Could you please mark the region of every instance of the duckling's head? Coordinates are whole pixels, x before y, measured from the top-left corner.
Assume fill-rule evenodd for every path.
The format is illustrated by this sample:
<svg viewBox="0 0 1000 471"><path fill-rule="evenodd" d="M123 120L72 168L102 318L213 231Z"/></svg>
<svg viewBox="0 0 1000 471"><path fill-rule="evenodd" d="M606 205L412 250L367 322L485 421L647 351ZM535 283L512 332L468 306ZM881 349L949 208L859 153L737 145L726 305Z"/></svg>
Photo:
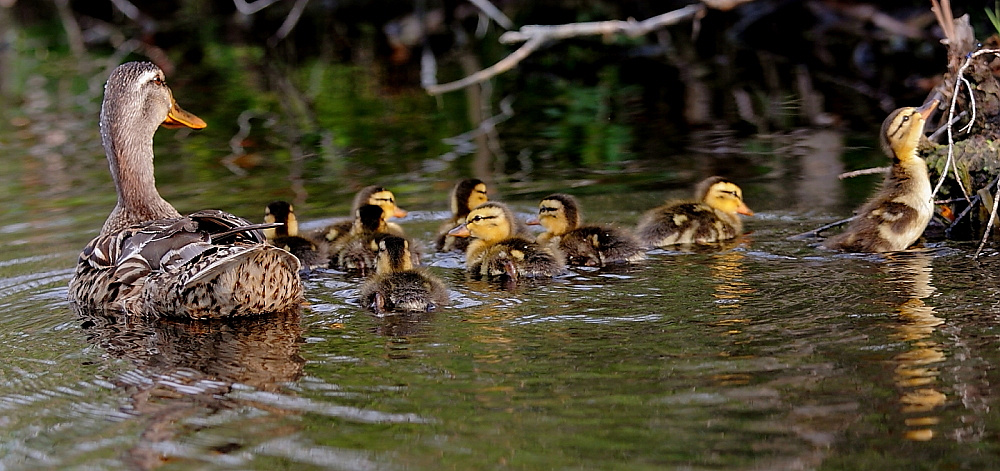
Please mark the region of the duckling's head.
<svg viewBox="0 0 1000 471"><path fill-rule="evenodd" d="M264 219L266 223L281 223L285 225L262 230L268 240L272 240L277 237L290 236L294 237L298 235L298 225L292 204L281 200L269 203L265 209L265 217Z"/></svg>
<svg viewBox="0 0 1000 471"><path fill-rule="evenodd" d="M478 179L465 179L458 182L452 190L451 199L451 209L455 218L459 219L464 217L474 208L488 201L487 188L485 183Z"/></svg>
<svg viewBox="0 0 1000 471"><path fill-rule="evenodd" d="M390 235L379 239L377 243L376 266L376 273L389 273L412 269L412 258L409 249L407 240L397 236Z"/></svg>
<svg viewBox="0 0 1000 471"><path fill-rule="evenodd" d="M923 132L926 120L935 109L939 100L935 99L918 108L906 107L895 110L889 115L883 123L880 134L880 141L883 151L896 162L916 157L916 151Z"/></svg>
<svg viewBox="0 0 1000 471"><path fill-rule="evenodd" d="M447 234L460 237L473 237L488 242L498 241L511 236L513 232L513 225L514 215L506 205L496 202L487 202L473 209L466 218L466 222L452 230Z"/></svg>
<svg viewBox="0 0 1000 471"><path fill-rule="evenodd" d="M357 210L363 205L367 204L380 206L386 213L385 219L398 218L402 218L407 216L408 212L398 207L393 193L384 187L373 185L360 190L356 195L353 206Z"/></svg>
<svg viewBox="0 0 1000 471"><path fill-rule="evenodd" d="M541 224L546 230L554 236L562 235L577 228L580 224L581 217L576 199L572 196L567 194L553 194L544 198L539 204L538 221L530 221L529 224L536 223Z"/></svg>
<svg viewBox="0 0 1000 471"><path fill-rule="evenodd" d="M385 213L382 207L370 204L366 204L359 207L356 213L353 229L354 233L368 233L383 232L386 226L385 219Z"/></svg>
<svg viewBox="0 0 1000 471"><path fill-rule="evenodd" d="M755 213L743 202L742 195L742 191L739 186L719 176L713 176L700 182L696 189L696 199L704 203L713 208L728 214L740 214L751 216Z"/></svg>

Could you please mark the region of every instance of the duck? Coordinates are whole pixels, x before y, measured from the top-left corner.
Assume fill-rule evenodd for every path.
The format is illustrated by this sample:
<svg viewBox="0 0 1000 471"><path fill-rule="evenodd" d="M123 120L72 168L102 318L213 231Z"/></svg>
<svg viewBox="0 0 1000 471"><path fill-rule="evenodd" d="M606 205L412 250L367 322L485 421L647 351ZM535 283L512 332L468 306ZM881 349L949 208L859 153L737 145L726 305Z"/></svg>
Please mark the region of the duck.
<svg viewBox="0 0 1000 471"><path fill-rule="evenodd" d="M490 278L505 278L509 280L516 280L523 277L536 278L557 276L564 271L565 262L561 253L515 233L515 218L506 204L491 201L478 206L468 214L465 223L449 231L449 235L460 237L472 237L466 252L467 270L475 276Z"/></svg>
<svg viewBox="0 0 1000 471"><path fill-rule="evenodd" d="M334 223L311 235L311 239L316 240L323 244L331 246L339 245L345 238L349 237L355 222L356 213L360 207L367 204L380 206L385 212L385 218L386 222L385 231L405 238L405 233L401 226L388 220L394 218L405 218L409 212L397 206L396 199L391 191L379 185L370 185L358 191L353 201L351 210L352 218ZM331 253L336 253L331 249L327 249Z"/></svg>
<svg viewBox="0 0 1000 471"><path fill-rule="evenodd" d="M604 225L581 225L581 214L578 202L571 194L557 193L544 197L539 204L538 218L528 221L528 225L542 225L546 230L536 237L536 242L557 247L563 254L568 265L600 267L613 263L622 263L637 262L646 259L645 250L636 237L626 230Z"/></svg>
<svg viewBox="0 0 1000 471"><path fill-rule="evenodd" d="M874 253L902 251L914 244L922 236L934 213L931 187L926 162L918 155L918 147L924 135L925 122L936 108L939 101L935 99L920 107L904 107L891 112L883 122L880 133L881 148L892 160L891 168L879 190L863 205L856 211L855 216L843 232L824 241L821 246L839 251Z"/></svg>
<svg viewBox="0 0 1000 471"><path fill-rule="evenodd" d="M330 267L347 271L356 272L363 277L375 268L378 241L382 238L391 235L399 237L398 233L391 231L385 215L385 210L377 205L363 204L356 212L356 216L351 229L346 237L340 238L333 247L335 256L331 258ZM420 265L420 253L411 242L408 249L413 265Z"/></svg>
<svg viewBox="0 0 1000 471"><path fill-rule="evenodd" d="M159 194L155 186L153 136L159 126L198 129L206 127L206 123L177 104L160 68L150 62L129 62L115 67L106 83L99 123L103 144L118 197L117 202L98 234L81 251L68 290L68 299L81 312L115 311L135 316L197 319L246 317L271 313L297 311L304 300L298 259L288 251L267 244L261 229L271 226L256 224L222 210L206 209L183 216Z"/></svg>
<svg viewBox="0 0 1000 471"><path fill-rule="evenodd" d="M469 212L474 208L488 201L487 185L481 179L469 178L461 180L455 184L450 193L449 200L452 214L451 218L442 224L438 230L435 241L435 247L438 252L465 251L469 242L468 238L457 237L448 235L448 231L464 223Z"/></svg>
<svg viewBox="0 0 1000 471"><path fill-rule="evenodd" d="M325 266L329 263L329 256L322 246L307 238L299 235L298 222L292 205L286 201L278 200L270 202L265 208L265 223L275 223L282 224L275 227L262 229L266 239L269 244L285 249L297 257L305 270Z"/></svg>
<svg viewBox="0 0 1000 471"><path fill-rule="evenodd" d="M374 275L367 279L360 287L360 296L361 304L380 316L393 311L400 312L431 312L449 302L449 295L446 286L440 279L419 267L414 267L409 249L409 241L402 237L386 235L377 241L377 251Z"/></svg>
<svg viewBox="0 0 1000 471"><path fill-rule="evenodd" d="M742 235L743 225L739 215L753 216L753 211L744 203L740 187L727 179L719 176L713 176L703 180L696 186L694 199L670 202L647 211L640 217L635 232L641 244L649 248L697 244L709 245L726 241Z"/></svg>

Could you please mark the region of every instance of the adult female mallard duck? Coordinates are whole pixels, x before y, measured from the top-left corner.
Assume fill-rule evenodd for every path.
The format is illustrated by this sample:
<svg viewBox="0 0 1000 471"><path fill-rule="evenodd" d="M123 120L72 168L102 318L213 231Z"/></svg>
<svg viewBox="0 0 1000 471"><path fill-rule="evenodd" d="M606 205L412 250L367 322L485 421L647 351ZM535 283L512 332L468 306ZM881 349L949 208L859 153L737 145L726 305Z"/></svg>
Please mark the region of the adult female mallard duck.
<svg viewBox="0 0 1000 471"><path fill-rule="evenodd" d="M111 74L106 85L100 120L101 135L119 200L98 235L82 250L69 290L69 299L83 310L114 310L134 314L195 318L218 318L247 316L295 309L303 300L298 260L289 252L266 244L259 226L220 210L203 210L183 217L158 194L155 186L153 156L153 136L158 126L204 128L204 121L178 107L160 69L151 63L131 62L119 66Z"/></svg>
<svg viewBox="0 0 1000 471"><path fill-rule="evenodd" d="M377 240L376 273L363 283L360 289L361 303L379 315L390 311L417 312L428 312L448 303L449 297L446 287L442 281L425 270L413 266L408 241L400 237L388 235Z"/></svg>
<svg viewBox="0 0 1000 471"><path fill-rule="evenodd" d="M641 217L636 230L636 234L641 243L649 247L663 247L682 244L711 244L735 238L742 234L742 222L738 214L752 216L753 213L742 200L742 190L735 184L719 176L712 176L697 184L694 200L672 202L648 211Z"/></svg>
<svg viewBox="0 0 1000 471"><path fill-rule="evenodd" d="M856 215L844 232L825 241L823 245L828 248L853 252L884 252L905 250L920 238L933 215L932 191L925 161L917 154L918 146L923 134L925 121L937 106L938 100L933 100L919 108L907 107L896 110L885 119L880 132L880 142L883 149L892 160L892 167L883 184L882 188L857 211Z"/></svg>
<svg viewBox="0 0 1000 471"><path fill-rule="evenodd" d="M323 248L311 240L299 235L298 223L292 204L281 200L269 203L265 209L265 223L279 223L279 226L262 229L267 241L272 245L285 249L297 257L304 268L308 269L325 266L329 263L329 256Z"/></svg>
<svg viewBox="0 0 1000 471"><path fill-rule="evenodd" d="M559 193L546 196L539 204L538 218L528 222L528 224L540 224L547 230L537 236L536 241L542 244L550 244L562 251L568 264L600 267L610 263L636 262L646 258L643 247L632 234L625 230L603 225L589 225L581 226L581 215L577 201L573 196Z"/></svg>
<svg viewBox="0 0 1000 471"><path fill-rule="evenodd" d="M469 238L462 238L448 235L448 231L465 222L467 216L472 209L488 201L487 187L485 183L478 179L463 179L454 186L449 197L452 216L449 220L442 224L438 231L435 242L436 250L440 252L463 251L468 247Z"/></svg>
<svg viewBox="0 0 1000 471"><path fill-rule="evenodd" d="M364 188L357 192L353 201L351 213L353 218L334 223L316 233L311 239L327 244L333 247L339 245L349 236L355 224L357 212L362 205L376 205L383 209L386 222L385 231L402 237L406 235L403 230L398 224L389 221L389 219L406 217L408 212L397 206L394 194L389 190L381 186L373 185ZM336 253L331 247L329 253Z"/></svg>
<svg viewBox="0 0 1000 471"><path fill-rule="evenodd" d="M564 269L565 263L561 253L515 234L514 215L506 205L496 202L487 202L472 210L467 217L466 223L451 230L450 235L461 237L473 237L466 252L467 270L477 276L496 277L506 277L513 280L523 277L550 277L560 274Z"/></svg>

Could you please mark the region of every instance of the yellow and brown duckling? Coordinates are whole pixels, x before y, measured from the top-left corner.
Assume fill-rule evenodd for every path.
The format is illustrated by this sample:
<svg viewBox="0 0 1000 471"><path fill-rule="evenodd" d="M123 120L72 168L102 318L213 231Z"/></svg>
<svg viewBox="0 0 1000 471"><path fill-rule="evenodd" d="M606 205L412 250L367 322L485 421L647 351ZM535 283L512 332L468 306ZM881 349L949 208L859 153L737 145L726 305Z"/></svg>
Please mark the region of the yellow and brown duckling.
<svg viewBox="0 0 1000 471"><path fill-rule="evenodd" d="M439 228L435 243L436 250L440 252L459 251L465 251L469 242L468 238L457 237L448 235L448 231L465 222L467 216L472 209L488 201L487 186L482 180L469 178L459 181L453 188L449 197L452 217Z"/></svg>
<svg viewBox="0 0 1000 471"><path fill-rule="evenodd" d="M401 312L429 312L450 302L447 289L442 281L422 268L414 267L408 241L400 237L387 235L376 241L377 249L375 274L363 283L360 289L361 304L377 314L383 314L390 311Z"/></svg>
<svg viewBox="0 0 1000 471"><path fill-rule="evenodd" d="M743 226L739 215L753 216L753 212L743 201L741 189L734 183L717 175L701 181L695 189L695 200L671 202L648 211L642 216L637 226L636 234L642 244L648 247L665 247L675 245L700 244L713 244L742 236Z"/></svg>
<svg viewBox="0 0 1000 471"><path fill-rule="evenodd" d="M925 162L918 154L918 146L923 135L925 121L937 106L937 99L919 108L907 107L896 110L885 119L880 132L880 141L883 149L892 160L892 167L880 190L860 208L844 232L825 241L823 245L828 248L853 252L884 252L905 250L920 238L933 215L932 191Z"/></svg>
<svg viewBox="0 0 1000 471"><path fill-rule="evenodd" d="M362 205L357 211L352 227L347 237L340 239L338 243L331 247L334 251L330 263L331 268L355 272L363 276L369 273L374 269L377 250L377 241L388 235L400 236L392 232L386 219L385 212L379 205ZM420 252L410 244L408 251L412 258L412 264L420 265Z"/></svg>
<svg viewBox="0 0 1000 471"><path fill-rule="evenodd" d="M201 129L207 125L201 119L178 107L159 67L147 62L129 62L116 68L107 80L100 118L101 135L119 200L99 233L81 252L68 291L69 299L79 309L89 311L113 310L133 315L182 317L191 319L240 317L296 310L303 301L299 261L287 251L268 245L259 225L220 210L203 210L184 216L160 196L155 186L153 136L159 126Z"/></svg>
<svg viewBox="0 0 1000 471"><path fill-rule="evenodd" d="M571 195L559 193L546 196L539 204L538 218L528 222L528 224L540 224L547 230L537 236L536 241L542 244L549 244L559 249L565 256L567 264L601 267L611 263L636 262L646 258L644 249L635 236L626 230L604 225L581 225L581 214L577 200Z"/></svg>
<svg viewBox="0 0 1000 471"><path fill-rule="evenodd" d="M358 209L364 205L375 205L381 207L385 213L386 227L385 231L400 236L406 236L402 227L395 223L388 221L393 218L402 218L408 215L407 211L398 207L394 194L386 188L377 185L373 185L364 188L357 192L353 201L350 219L337 222L319 231L311 238L320 242L334 246L338 245L350 235L355 222ZM336 253L331 247L329 253Z"/></svg>
<svg viewBox="0 0 1000 471"><path fill-rule="evenodd" d="M293 206L289 202L279 200L269 203L265 209L265 223L281 223L281 226L269 228L262 230L269 244L285 249L296 256L304 267L309 269L324 266L329 263L329 255L325 252L324 247L319 246L313 241L299 235L299 229Z"/></svg>
<svg viewBox="0 0 1000 471"><path fill-rule="evenodd" d="M506 205L496 202L487 202L472 210L466 218L466 222L450 231L450 235L473 238L466 252L467 270L476 276L495 277L506 277L513 280L523 277L553 277L563 272L565 264L561 253L552 249L515 234L515 220L513 214Z"/></svg>

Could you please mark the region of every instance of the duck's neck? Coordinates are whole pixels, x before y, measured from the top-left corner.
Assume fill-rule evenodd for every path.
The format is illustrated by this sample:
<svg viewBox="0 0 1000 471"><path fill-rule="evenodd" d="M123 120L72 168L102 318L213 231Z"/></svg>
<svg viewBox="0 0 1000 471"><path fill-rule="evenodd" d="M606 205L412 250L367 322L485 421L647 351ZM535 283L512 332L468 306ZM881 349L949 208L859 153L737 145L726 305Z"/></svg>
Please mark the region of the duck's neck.
<svg viewBox="0 0 1000 471"><path fill-rule="evenodd" d="M156 190L154 172L152 135L155 129L132 129L108 119L101 119L102 137L111 172L115 183L118 197L116 206L106 221L102 230L103 234L114 232L139 223L159 219L181 217L177 210L162 198Z"/></svg>

